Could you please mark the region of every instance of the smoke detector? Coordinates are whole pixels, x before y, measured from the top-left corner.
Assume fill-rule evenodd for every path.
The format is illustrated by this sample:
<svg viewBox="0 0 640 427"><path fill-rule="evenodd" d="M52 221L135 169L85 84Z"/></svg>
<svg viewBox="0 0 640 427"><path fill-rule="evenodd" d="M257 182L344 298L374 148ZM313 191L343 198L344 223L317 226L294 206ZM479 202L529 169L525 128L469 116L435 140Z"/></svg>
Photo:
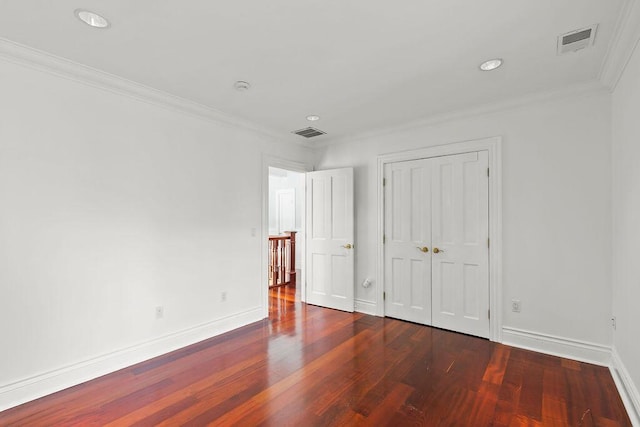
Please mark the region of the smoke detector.
<svg viewBox="0 0 640 427"><path fill-rule="evenodd" d="M241 92L249 90L251 86L250 83L249 83L245 81L237 81L236 83L235 81L234 87L237 91L241 91Z"/></svg>
<svg viewBox="0 0 640 427"><path fill-rule="evenodd" d="M593 25L593 26L569 32L558 37L558 55L566 54L566 53L578 51L593 45L598 24Z"/></svg>

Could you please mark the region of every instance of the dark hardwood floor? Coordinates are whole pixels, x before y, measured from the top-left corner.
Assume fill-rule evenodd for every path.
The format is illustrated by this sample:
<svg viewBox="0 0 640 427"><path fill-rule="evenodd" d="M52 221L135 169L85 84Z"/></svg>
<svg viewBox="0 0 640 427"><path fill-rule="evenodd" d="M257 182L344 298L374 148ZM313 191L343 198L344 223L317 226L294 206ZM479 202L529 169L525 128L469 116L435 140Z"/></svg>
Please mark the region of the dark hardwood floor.
<svg viewBox="0 0 640 427"><path fill-rule="evenodd" d="M277 288L271 291L270 318L1 413L1 426L107 425L130 426L277 425L282 426L349 425L396 426L422 425L431 426L631 426L609 372L606 368L514 348L467 336L395 320L341 312L302 304L291 289Z"/></svg>

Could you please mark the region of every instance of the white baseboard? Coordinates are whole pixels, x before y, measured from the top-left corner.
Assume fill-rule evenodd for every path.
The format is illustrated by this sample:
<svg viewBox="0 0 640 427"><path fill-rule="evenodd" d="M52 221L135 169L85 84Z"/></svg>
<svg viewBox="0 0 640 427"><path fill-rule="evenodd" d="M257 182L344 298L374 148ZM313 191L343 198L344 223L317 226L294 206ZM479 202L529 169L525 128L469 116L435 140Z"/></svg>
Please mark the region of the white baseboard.
<svg viewBox="0 0 640 427"><path fill-rule="evenodd" d="M611 358L611 349L609 346L571 339L530 331L508 327L503 327L503 344L561 357L594 364L602 366L609 366Z"/></svg>
<svg viewBox="0 0 640 427"><path fill-rule="evenodd" d="M612 358L610 368L609 366L613 378L631 421L634 426L640 426L640 394L637 387L633 382L615 347L612 348Z"/></svg>
<svg viewBox="0 0 640 427"><path fill-rule="evenodd" d="M121 369L221 334L264 318L262 306L190 328L94 358L9 384L0 386L0 412L10 408L116 371Z"/></svg>
<svg viewBox="0 0 640 427"><path fill-rule="evenodd" d="M376 304L373 302L362 300L356 299L355 302L355 311L358 312L370 315L375 316L377 315Z"/></svg>

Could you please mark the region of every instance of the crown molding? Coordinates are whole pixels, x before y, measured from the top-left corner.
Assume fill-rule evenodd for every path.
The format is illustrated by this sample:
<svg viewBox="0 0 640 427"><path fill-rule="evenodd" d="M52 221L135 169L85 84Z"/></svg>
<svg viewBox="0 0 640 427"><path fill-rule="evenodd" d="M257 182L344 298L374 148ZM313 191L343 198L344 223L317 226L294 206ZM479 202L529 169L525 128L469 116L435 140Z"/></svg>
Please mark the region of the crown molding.
<svg viewBox="0 0 640 427"><path fill-rule="evenodd" d="M614 34L610 43L599 74L599 80L608 88L612 91L614 91L633 53L640 42L640 0L626 0L619 15Z"/></svg>
<svg viewBox="0 0 640 427"><path fill-rule="evenodd" d="M175 111L237 129L248 130L277 141L286 141L309 147L304 142L298 141L291 136L258 126L251 122L222 112L208 106L182 98L100 70L5 39L0 38L0 59L103 90L157 106L163 107Z"/></svg>
<svg viewBox="0 0 640 427"><path fill-rule="evenodd" d="M5 39L0 38L0 59L130 98L237 129L249 130L276 141L289 142L308 148L315 149L339 143L374 137L463 118L515 108L528 104L570 96L582 92L602 89L603 85L612 90L619 79L640 37L640 0L626 0L618 21L617 29L604 61L599 80L550 91L522 96L508 100L430 116L416 121L363 133L358 133L317 141L300 140L292 135L260 126L250 121L227 114L210 107L100 70Z"/></svg>
<svg viewBox="0 0 640 427"><path fill-rule="evenodd" d="M549 91L539 92L511 98L503 101L483 104L474 107L428 116L422 119L391 127L382 128L364 133L357 133L331 139L317 143L313 148L322 148L333 144L353 142L358 140L369 139L402 132L418 128L431 126L451 121L464 119L486 114L495 113L522 107L532 104L548 102L578 95L608 90L599 80L592 80L585 83L581 83Z"/></svg>

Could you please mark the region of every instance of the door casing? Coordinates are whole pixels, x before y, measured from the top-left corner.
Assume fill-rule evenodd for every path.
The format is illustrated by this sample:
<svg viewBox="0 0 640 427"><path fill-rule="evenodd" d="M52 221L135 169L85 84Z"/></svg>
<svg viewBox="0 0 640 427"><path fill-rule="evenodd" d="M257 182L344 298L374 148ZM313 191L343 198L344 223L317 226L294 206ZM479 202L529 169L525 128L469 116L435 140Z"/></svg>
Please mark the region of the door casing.
<svg viewBox="0 0 640 427"><path fill-rule="evenodd" d="M377 174L377 273L379 285L376 290L376 315L385 317L383 294L385 288L384 279L384 245L383 241L385 220L384 213L384 187L383 182L385 165L389 163L421 159L486 150L488 151L489 175L489 270L490 337L491 341L502 342L502 194L502 165L501 154L502 136L479 139L432 146L414 150L386 154L378 157Z"/></svg>
<svg viewBox="0 0 640 427"><path fill-rule="evenodd" d="M270 155L263 154L262 163L262 216L261 251L261 267L259 280L262 305L262 313L264 318L269 317L268 265L269 261L268 249L269 227L269 167L278 168L296 172L304 173L312 171L313 167L309 164L295 161ZM298 279L301 289L302 301L306 300L305 299L306 284L303 273ZM303 228L306 228L305 219L303 215ZM306 251L301 251L303 258Z"/></svg>

